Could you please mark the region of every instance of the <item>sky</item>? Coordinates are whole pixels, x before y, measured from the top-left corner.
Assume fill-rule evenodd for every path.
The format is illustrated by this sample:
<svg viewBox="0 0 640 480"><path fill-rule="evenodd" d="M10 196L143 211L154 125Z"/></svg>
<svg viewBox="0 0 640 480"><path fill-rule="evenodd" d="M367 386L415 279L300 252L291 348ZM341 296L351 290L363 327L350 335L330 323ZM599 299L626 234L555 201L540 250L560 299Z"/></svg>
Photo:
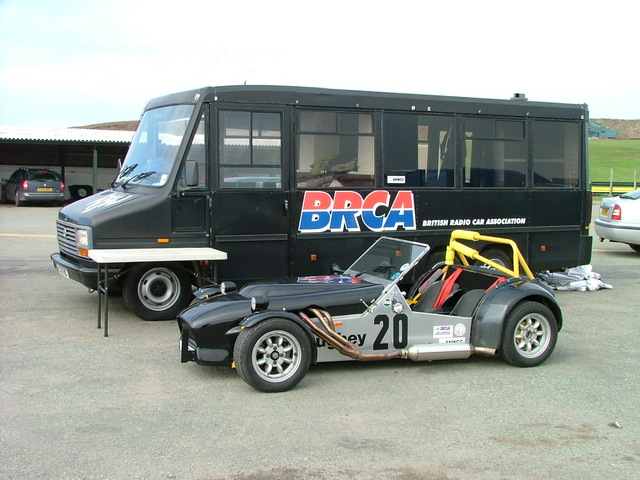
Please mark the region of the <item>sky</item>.
<svg viewBox="0 0 640 480"><path fill-rule="evenodd" d="M68 127L137 119L148 100L161 95L213 85L287 85L487 98L509 98L516 92L525 93L529 100L588 104L591 118L640 119L640 84L637 49L637 17L631 0L539 0L535 1L491 0L365 0L243 0L239 1L197 0L0 0L0 125L40 127Z"/></svg>

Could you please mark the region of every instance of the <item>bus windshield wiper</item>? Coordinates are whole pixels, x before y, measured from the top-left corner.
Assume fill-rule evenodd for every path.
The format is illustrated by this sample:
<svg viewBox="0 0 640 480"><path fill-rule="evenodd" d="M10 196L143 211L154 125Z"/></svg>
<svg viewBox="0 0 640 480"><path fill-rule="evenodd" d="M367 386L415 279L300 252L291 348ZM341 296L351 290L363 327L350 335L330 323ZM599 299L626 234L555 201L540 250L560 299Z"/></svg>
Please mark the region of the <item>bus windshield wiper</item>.
<svg viewBox="0 0 640 480"><path fill-rule="evenodd" d="M112 183L111 186L113 187L117 185L118 183L118 179L124 178L125 177L131 173L139 165L136 163L126 167L121 170L116 178Z"/></svg>
<svg viewBox="0 0 640 480"><path fill-rule="evenodd" d="M145 179L156 173L155 171L145 171L147 172L142 172L136 175L125 180L121 185L124 188L129 182L134 181L140 181Z"/></svg>

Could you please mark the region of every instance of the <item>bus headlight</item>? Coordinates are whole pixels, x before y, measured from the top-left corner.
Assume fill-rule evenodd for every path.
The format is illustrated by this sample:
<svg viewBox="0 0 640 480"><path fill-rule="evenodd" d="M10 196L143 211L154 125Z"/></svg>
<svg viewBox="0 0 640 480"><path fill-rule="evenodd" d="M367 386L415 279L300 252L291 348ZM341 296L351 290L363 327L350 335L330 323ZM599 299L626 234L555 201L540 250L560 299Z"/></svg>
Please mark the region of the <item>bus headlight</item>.
<svg viewBox="0 0 640 480"><path fill-rule="evenodd" d="M76 242L78 246L88 248L89 246L89 235L87 230L81 229L77 229L76 232Z"/></svg>

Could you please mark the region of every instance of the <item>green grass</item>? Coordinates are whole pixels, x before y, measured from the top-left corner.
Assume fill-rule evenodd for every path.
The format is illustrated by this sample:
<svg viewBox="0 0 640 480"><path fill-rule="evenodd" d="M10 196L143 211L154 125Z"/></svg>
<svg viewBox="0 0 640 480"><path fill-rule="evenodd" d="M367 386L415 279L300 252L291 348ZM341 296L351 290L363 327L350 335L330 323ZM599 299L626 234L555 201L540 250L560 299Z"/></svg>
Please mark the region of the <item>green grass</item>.
<svg viewBox="0 0 640 480"><path fill-rule="evenodd" d="M595 182L609 182L612 167L614 171L613 182L634 182L634 168L636 172L636 181L640 184L640 140L611 140L591 139L589 145L590 181Z"/></svg>

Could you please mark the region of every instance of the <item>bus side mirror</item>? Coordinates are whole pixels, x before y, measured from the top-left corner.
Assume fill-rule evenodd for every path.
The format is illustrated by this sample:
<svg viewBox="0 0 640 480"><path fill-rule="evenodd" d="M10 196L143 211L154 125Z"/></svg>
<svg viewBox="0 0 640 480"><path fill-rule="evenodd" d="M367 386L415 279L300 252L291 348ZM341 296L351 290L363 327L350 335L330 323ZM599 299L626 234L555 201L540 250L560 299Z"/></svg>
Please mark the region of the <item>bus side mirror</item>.
<svg viewBox="0 0 640 480"><path fill-rule="evenodd" d="M199 172L198 163L194 160L187 160L185 166L185 182L188 187L193 187L198 186L199 182Z"/></svg>

